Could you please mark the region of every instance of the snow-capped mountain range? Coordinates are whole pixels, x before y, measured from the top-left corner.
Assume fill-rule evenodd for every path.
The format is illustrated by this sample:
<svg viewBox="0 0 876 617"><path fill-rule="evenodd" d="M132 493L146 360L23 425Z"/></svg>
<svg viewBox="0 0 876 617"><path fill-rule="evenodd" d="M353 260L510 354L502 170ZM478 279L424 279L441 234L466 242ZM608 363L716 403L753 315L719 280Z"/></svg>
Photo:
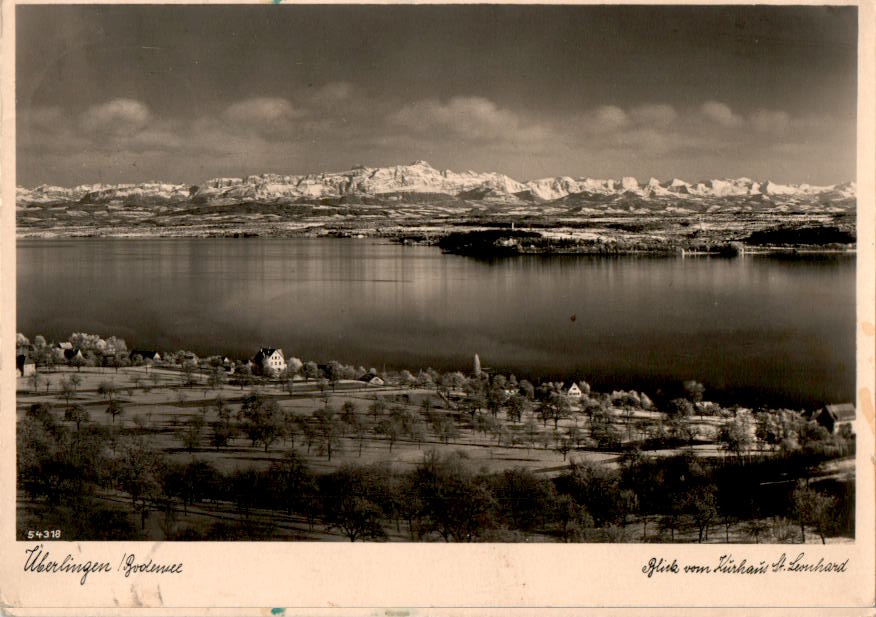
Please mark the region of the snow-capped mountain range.
<svg viewBox="0 0 876 617"><path fill-rule="evenodd" d="M699 201L720 198L748 198L773 203L803 200L824 203L854 200L857 190L854 182L824 186L779 184L768 180L758 181L747 178L719 179L691 182L678 179L663 181L653 178L643 183L635 178L607 179L562 176L521 182L501 173L456 172L436 169L423 160L409 164L375 168L360 166L347 171L301 175L262 174L238 178L214 178L196 186L155 182L136 184L102 185L82 185L71 188L43 185L30 189L19 187L17 191L18 206L77 202L85 204L112 203L147 205L186 202L209 204L223 204L239 202L295 202L356 196L368 196L404 202L406 194L421 200L446 196L466 200L542 203L574 198L601 201L631 197L648 200Z"/></svg>

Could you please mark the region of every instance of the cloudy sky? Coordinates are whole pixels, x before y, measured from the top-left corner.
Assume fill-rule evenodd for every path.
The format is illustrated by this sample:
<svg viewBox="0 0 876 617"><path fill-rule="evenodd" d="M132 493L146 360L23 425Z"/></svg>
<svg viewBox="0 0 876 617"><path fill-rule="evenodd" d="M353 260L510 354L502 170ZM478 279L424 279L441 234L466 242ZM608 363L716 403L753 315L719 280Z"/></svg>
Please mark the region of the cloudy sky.
<svg viewBox="0 0 876 617"><path fill-rule="evenodd" d="M17 11L17 93L18 185L160 180L196 183L208 178L266 172L303 173L427 160L439 168L504 172L520 180L557 175L697 179L745 176L787 182L834 183L855 178L856 51L857 17L855 8L748 7L304 6L18 6Z"/></svg>

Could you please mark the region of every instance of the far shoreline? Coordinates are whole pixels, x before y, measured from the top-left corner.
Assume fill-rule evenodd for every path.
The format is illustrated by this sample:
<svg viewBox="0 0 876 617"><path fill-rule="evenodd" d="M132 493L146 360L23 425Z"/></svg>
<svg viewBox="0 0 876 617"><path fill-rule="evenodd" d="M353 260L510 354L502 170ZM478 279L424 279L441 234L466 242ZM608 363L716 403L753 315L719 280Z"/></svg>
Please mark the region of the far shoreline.
<svg viewBox="0 0 876 617"><path fill-rule="evenodd" d="M557 241L557 246L537 246L508 248L483 244L470 250L441 246L449 236L464 235L492 234L502 230L491 226L473 227L435 233L412 231L406 228L366 229L355 230L326 228L315 225L293 229L259 228L231 231L216 229L183 228L169 233L167 229L159 233L151 233L141 230L121 231L116 228L78 231L74 229L54 230L16 230L16 241L113 240L164 240L269 239L273 240L292 239L316 239L369 240L408 246L436 246L446 253L478 258L493 258L542 255L547 256L607 256L692 257L735 257L764 256L805 257L825 255L857 255L856 244L820 246L816 245L749 245L736 241L716 244L705 249L687 248L680 244L669 244L656 248L629 247L610 242L584 242L579 234L557 235L549 239Z"/></svg>

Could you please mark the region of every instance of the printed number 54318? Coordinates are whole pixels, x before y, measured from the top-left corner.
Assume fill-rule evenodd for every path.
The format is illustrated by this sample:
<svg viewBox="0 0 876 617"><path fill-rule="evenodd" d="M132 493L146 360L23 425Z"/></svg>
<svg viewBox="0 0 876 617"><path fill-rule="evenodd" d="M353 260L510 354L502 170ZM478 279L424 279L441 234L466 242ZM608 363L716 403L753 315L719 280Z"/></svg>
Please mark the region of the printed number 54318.
<svg viewBox="0 0 876 617"><path fill-rule="evenodd" d="M27 530L27 539L30 540L36 539L43 540L47 540L60 539L62 534L61 529L56 529L52 530Z"/></svg>

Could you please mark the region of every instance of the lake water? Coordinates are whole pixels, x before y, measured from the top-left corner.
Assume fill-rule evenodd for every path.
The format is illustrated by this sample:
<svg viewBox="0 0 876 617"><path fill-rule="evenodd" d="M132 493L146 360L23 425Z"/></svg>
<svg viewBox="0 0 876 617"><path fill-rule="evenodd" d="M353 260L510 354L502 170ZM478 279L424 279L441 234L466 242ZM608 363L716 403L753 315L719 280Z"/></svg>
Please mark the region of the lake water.
<svg viewBox="0 0 876 617"><path fill-rule="evenodd" d="M668 389L686 379L701 380L713 400L814 405L822 402L855 400L855 259L848 256L794 259L749 256L737 259L546 256L516 257L489 262L443 254L436 248L392 245L369 240L319 239L77 239L18 241L17 329L31 337L40 332L49 339L66 339L74 330L121 336L133 347L192 350L201 355L218 353L244 358L263 346L281 346L288 356L384 368L470 369L475 351L484 365L530 378L584 378L598 388Z"/></svg>

